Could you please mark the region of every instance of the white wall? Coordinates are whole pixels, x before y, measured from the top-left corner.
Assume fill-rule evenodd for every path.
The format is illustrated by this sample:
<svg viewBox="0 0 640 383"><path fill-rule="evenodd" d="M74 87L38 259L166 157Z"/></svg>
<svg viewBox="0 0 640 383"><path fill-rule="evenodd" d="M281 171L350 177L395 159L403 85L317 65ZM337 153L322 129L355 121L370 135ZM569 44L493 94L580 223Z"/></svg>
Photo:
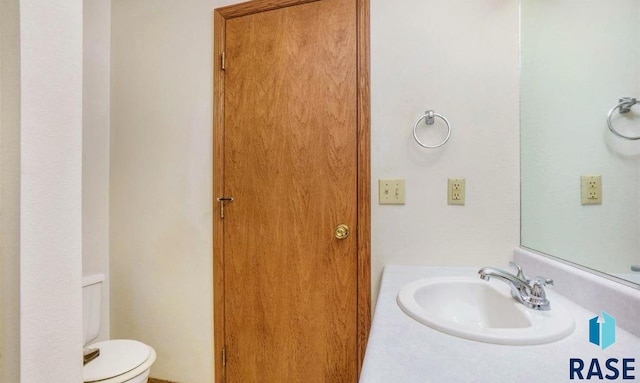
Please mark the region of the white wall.
<svg viewBox="0 0 640 383"><path fill-rule="evenodd" d="M77 382L82 381L81 236L82 82L82 2L78 0L20 0L21 73L21 158L20 295L21 381L30 383Z"/></svg>
<svg viewBox="0 0 640 383"><path fill-rule="evenodd" d="M629 266L638 260L640 246L638 229L640 225L640 173L639 169L640 147L639 143L619 139L609 132L606 123L606 114L622 96L639 97L640 57L638 18L640 4L633 0L616 0L612 2L597 0L565 0L552 2L523 1L522 151L522 242L525 246L606 272L629 272ZM580 199L580 175L601 174L603 183L603 205L582 206ZM632 135L639 135L636 106L635 118L614 118L617 129Z"/></svg>
<svg viewBox="0 0 640 383"><path fill-rule="evenodd" d="M18 382L20 369L20 321L19 314L20 236L19 231L20 219L20 54L19 37L20 33L19 18L19 0L0 0L0 382Z"/></svg>
<svg viewBox="0 0 640 383"><path fill-rule="evenodd" d="M112 4L112 56L110 185L111 336L138 339L154 347L159 356L150 373L154 377L184 383L211 382L213 373L212 242L212 15L215 1L196 0L185 2L170 0L131 1L114 0Z"/></svg>
<svg viewBox="0 0 640 383"><path fill-rule="evenodd" d="M481 266L505 264L519 243L518 124L518 3L509 0L457 1L413 0L409 1L373 0L371 5L372 71L372 198L377 201L377 178L398 177L407 178L407 205L398 207L372 205L373 268L374 302L384 263ZM156 348L160 355L151 375L184 383L211 381L212 299L211 241L212 9L240 1L205 0L185 2L114 0L112 9L111 220L112 337L139 338ZM451 140L441 149L430 151L418 148L411 135L413 121L429 107L449 117L454 129ZM457 207L446 205L446 177L467 177L467 206Z"/></svg>
<svg viewBox="0 0 640 383"><path fill-rule="evenodd" d="M504 266L519 243L519 212L518 27L518 2L509 0L453 1L419 0L371 0L372 177L372 295L376 298L383 264L408 264L462 266ZM428 150L418 146L412 135L413 122L429 108L448 117L452 127L452 135L448 143L438 149ZM378 178L406 178L406 206L378 205L377 182ZM448 177L466 177L466 206L448 206L446 197ZM433 143L440 137L431 137Z"/></svg>
<svg viewBox="0 0 640 383"><path fill-rule="evenodd" d="M83 274L100 272L107 276L103 290L103 298L101 332L98 340L105 340L109 338L110 319L109 290L109 158L110 114L110 80L111 0L83 0L83 124L82 193L82 233Z"/></svg>

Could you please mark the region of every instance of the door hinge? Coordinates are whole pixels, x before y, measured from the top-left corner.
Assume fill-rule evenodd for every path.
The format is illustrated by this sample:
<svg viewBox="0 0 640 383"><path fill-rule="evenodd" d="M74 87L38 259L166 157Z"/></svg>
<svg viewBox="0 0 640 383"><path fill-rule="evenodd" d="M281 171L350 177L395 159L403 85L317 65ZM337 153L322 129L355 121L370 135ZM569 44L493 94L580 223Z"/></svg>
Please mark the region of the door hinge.
<svg viewBox="0 0 640 383"><path fill-rule="evenodd" d="M226 366L226 347L223 347L222 352L222 365L225 366Z"/></svg>
<svg viewBox="0 0 640 383"><path fill-rule="evenodd" d="M225 202L233 202L233 197L220 197L216 199L220 202L220 218L223 219L224 219L224 208Z"/></svg>
<svg viewBox="0 0 640 383"><path fill-rule="evenodd" d="M224 72L226 69L226 56L225 52L222 52L221 57L221 68Z"/></svg>

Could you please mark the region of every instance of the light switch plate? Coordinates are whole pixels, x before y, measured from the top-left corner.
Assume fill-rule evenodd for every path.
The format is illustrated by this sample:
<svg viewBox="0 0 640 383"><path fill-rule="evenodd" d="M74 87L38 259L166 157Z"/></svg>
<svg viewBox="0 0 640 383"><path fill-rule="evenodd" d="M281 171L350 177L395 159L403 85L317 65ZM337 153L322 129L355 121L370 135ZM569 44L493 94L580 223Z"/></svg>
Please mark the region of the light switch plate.
<svg viewBox="0 0 640 383"><path fill-rule="evenodd" d="M399 205L405 205L405 179L379 179L379 204L382 205L386 204Z"/></svg>

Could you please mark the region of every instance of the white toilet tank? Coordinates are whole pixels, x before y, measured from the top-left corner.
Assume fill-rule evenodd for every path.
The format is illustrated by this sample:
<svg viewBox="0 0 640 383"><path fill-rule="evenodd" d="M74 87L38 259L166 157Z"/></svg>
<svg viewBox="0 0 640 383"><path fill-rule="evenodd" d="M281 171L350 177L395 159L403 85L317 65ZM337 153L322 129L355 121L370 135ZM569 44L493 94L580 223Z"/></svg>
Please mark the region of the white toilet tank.
<svg viewBox="0 0 640 383"><path fill-rule="evenodd" d="M99 336L101 323L102 292L102 288L105 278L104 274L92 274L83 276L83 343L85 346L89 344Z"/></svg>

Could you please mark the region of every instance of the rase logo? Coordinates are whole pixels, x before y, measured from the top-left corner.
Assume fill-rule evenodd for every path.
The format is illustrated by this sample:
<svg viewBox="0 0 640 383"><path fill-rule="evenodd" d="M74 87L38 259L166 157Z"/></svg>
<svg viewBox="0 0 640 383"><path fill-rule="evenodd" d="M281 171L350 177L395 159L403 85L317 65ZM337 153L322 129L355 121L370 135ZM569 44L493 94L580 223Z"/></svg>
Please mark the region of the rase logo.
<svg viewBox="0 0 640 383"><path fill-rule="evenodd" d="M601 316L597 316L589 320L589 342L599 346L604 350L615 343L616 319L603 311Z"/></svg>
<svg viewBox="0 0 640 383"><path fill-rule="evenodd" d="M635 376L631 374L635 369L635 359L631 358L609 358L603 363L597 358L592 358L587 369L585 360L578 358L571 358L569 369L570 380L614 380L621 378L624 380L635 380ZM603 311L601 316L597 316L589 320L589 342L598 346L603 350L613 345L616 340L616 321L614 317Z"/></svg>

